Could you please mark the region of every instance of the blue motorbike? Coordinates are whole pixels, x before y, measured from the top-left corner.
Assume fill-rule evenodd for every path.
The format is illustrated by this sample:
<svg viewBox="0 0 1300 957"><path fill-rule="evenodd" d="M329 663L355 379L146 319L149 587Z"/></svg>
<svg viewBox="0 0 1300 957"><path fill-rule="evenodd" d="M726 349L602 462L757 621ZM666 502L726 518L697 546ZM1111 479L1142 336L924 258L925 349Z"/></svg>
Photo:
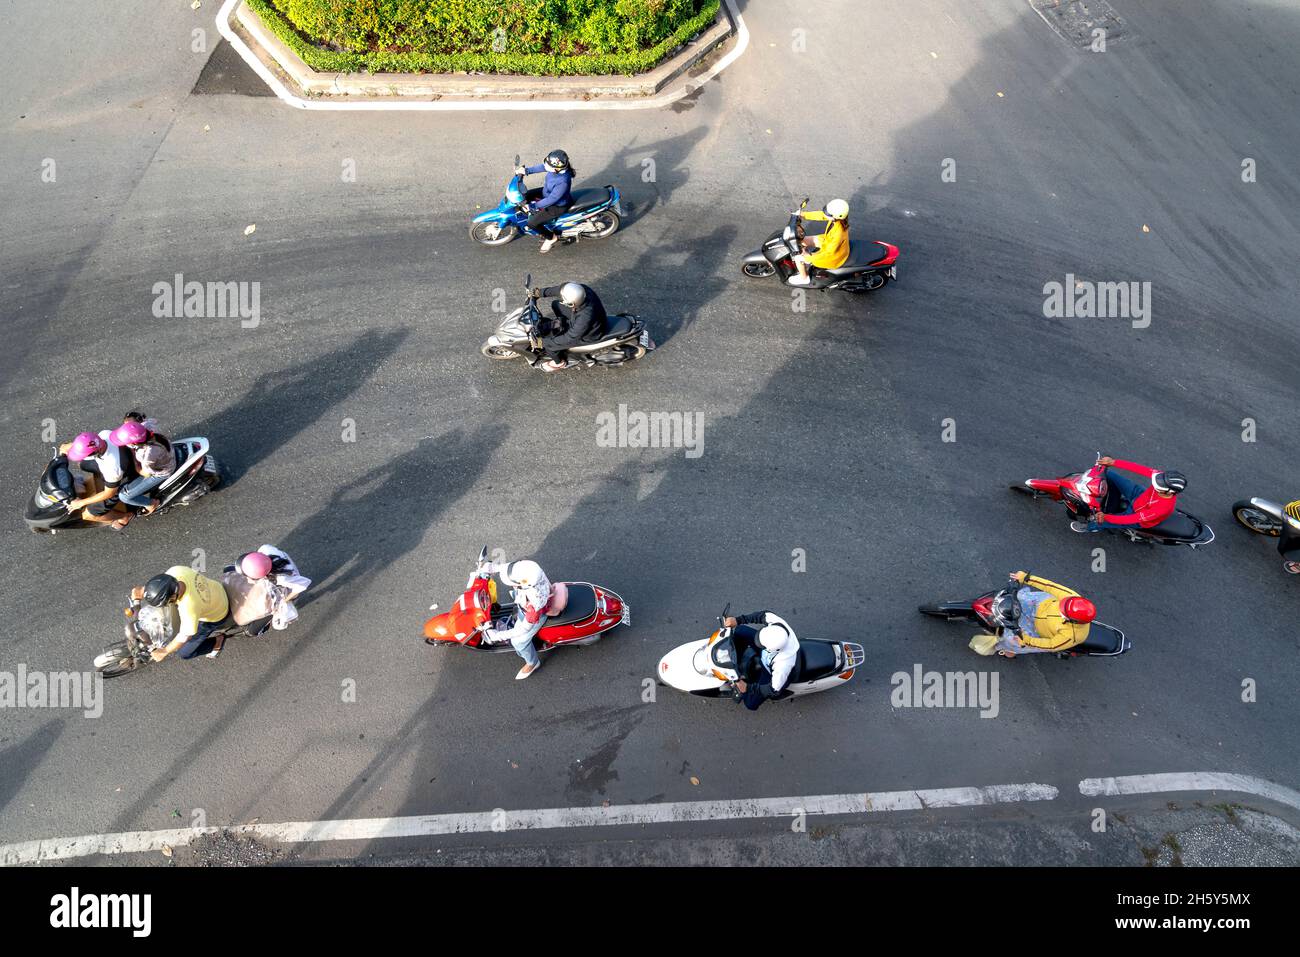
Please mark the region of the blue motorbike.
<svg viewBox="0 0 1300 957"><path fill-rule="evenodd" d="M572 204L567 211L547 225L565 242L574 242L581 238L606 238L617 232L621 224L620 194L613 185L572 191ZM527 224L531 203L541 197L541 188L525 189L522 175L516 173L510 181L502 201L497 207L475 216L468 231L475 242L488 246L499 246L511 242L521 233L532 236L540 236L539 232ZM515 167L519 168L519 156L515 157Z"/></svg>

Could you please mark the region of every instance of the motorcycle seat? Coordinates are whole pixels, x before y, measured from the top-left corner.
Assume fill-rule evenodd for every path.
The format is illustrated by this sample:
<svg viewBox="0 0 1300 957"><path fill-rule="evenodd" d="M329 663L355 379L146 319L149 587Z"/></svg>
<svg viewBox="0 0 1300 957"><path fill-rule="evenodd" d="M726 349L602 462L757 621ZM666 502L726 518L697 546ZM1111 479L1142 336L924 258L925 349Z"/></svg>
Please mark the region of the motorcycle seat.
<svg viewBox="0 0 1300 957"><path fill-rule="evenodd" d="M1168 539L1172 538L1185 539L1192 539L1200 536L1203 526L1199 521L1183 512L1176 511L1170 518L1158 525L1148 529L1142 529L1143 533L1155 538Z"/></svg>
<svg viewBox="0 0 1300 957"><path fill-rule="evenodd" d="M620 338L630 334L634 328L633 318L625 314L607 316L607 329L602 339Z"/></svg>
<svg viewBox="0 0 1300 957"><path fill-rule="evenodd" d="M828 641L801 639L795 667L789 680L790 683L810 682L834 674L839 666L834 643Z"/></svg>
<svg viewBox="0 0 1300 957"><path fill-rule="evenodd" d="M1124 644L1122 633L1100 622L1093 622L1089 630L1088 636L1085 641L1069 650L1080 654L1087 653L1094 654L1111 655L1119 653L1122 649Z"/></svg>
<svg viewBox="0 0 1300 957"><path fill-rule="evenodd" d="M844 264L837 268L824 270L828 275L841 276L849 275L882 260L888 254L884 244L877 241L851 241L849 257Z"/></svg>
<svg viewBox="0 0 1300 957"><path fill-rule="evenodd" d="M578 583L566 583L568 596L567 602L563 610L556 616L547 618L546 625L548 626L578 623L593 616L596 612L597 602L595 590L591 585Z"/></svg>
<svg viewBox="0 0 1300 957"><path fill-rule="evenodd" d="M590 188L575 190L571 193L572 202L565 215L585 211L603 205L609 201L611 194L608 188Z"/></svg>

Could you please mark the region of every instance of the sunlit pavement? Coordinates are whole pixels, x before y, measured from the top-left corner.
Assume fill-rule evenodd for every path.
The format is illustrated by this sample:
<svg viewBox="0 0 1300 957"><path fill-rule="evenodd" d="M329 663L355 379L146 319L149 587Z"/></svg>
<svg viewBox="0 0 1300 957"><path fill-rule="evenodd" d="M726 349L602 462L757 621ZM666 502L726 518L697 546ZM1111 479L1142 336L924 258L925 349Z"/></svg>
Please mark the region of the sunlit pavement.
<svg viewBox="0 0 1300 957"><path fill-rule="evenodd" d="M806 11L760 0L743 3L751 50L699 96L664 112L597 115L308 115L259 95L233 62L191 94L216 41L211 10L158 2L125 9L22 1L0 15L5 34L21 36L0 101L4 352L0 485L5 510L0 670L80 671L117 634L126 590L202 548L211 570L263 541L282 545L319 584L294 628L263 642L233 643L218 661L173 662L107 686L103 717L50 709L0 710L0 840L211 825L960 787L1171 771L1233 771L1296 788L1296 591L1270 543L1235 527L1228 509L1240 497L1295 498L1296 219L1295 57L1300 7L1112 0L1130 30L1103 54L1070 46L1025 4L827 0ZM207 434L233 481L189 510L112 531L32 536L17 518L45 461L45 419L65 438L143 405L174 434ZM591 648L560 651L529 682L513 682L514 658L432 650L420 640L429 605L454 600L481 544L538 558L553 578L605 582L631 602L634 623ZM726 601L743 610L774 607L807 636L845 636L867 647L867 663L843 689L756 712L644 686L666 649L709 632ZM919 619L917 603L978 594L1023 567L1086 591L1135 644L1121 660L985 660L965 649L970 628ZM661 349L634 367L545 377L515 363L490 364L477 350L530 271L538 282L579 279L650 322ZM1007 483L1089 465L1096 450L1188 473L1184 506L1213 525L1219 540L1197 553L1070 534L1061 512L1010 497ZM737 265L807 195L818 205L838 194L852 202L854 236L901 245L900 282L866 298L810 293L803 313L777 284L744 280ZM515 153L536 158L564 145L585 184L618 183L632 212L619 235L540 256L530 241L481 250L465 234L474 211L497 203ZM1043 285L1066 278L1152 283L1152 322L1043 318ZM704 415L703 454L597 446L596 416L619 408ZM154 319L154 284L186 279L260 283L260 319ZM925 670L999 672L999 710L891 707L891 675ZM193 28L206 29L207 53L190 53Z"/></svg>

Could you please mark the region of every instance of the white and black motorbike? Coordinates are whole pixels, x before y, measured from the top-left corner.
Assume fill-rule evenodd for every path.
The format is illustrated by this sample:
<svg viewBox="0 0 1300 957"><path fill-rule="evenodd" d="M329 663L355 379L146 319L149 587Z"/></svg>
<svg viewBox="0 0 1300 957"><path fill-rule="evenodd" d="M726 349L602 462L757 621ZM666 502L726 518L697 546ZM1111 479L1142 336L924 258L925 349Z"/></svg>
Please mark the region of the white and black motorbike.
<svg viewBox="0 0 1300 957"><path fill-rule="evenodd" d="M662 684L702 697L739 697L734 685L740 680L755 681L758 674L740 674L744 652L751 648L758 652L758 629L748 625L729 628L724 624L730 609L729 604L718 619L719 628L707 638L681 645L663 656L658 666L657 677ZM865 650L858 644L826 639L801 638L796 665L792 671L781 699L805 695L844 685L865 660ZM751 669L762 668L756 653L750 657Z"/></svg>
<svg viewBox="0 0 1300 957"><path fill-rule="evenodd" d="M1278 539L1278 552L1282 557L1284 570L1292 574L1300 575L1300 520L1288 514L1283 505L1260 497L1254 497L1239 501L1233 505L1233 515L1238 523L1255 534Z"/></svg>
<svg viewBox="0 0 1300 957"><path fill-rule="evenodd" d="M619 366L640 358L657 347L642 319L630 313L607 316L608 326L605 337L599 342L574 346L565 350L570 366ZM524 281L528 294L524 305L509 313L501 322L496 331L481 345L481 353L489 359L512 359L522 356L531 367L537 367L548 358L542 350L538 327L542 317L531 294L532 278L530 274Z"/></svg>
<svg viewBox="0 0 1300 957"><path fill-rule="evenodd" d="M78 513L71 513L66 505L84 493L83 474L57 449L38 482L38 489L25 508L24 518L31 531L39 533L53 533L59 529L85 526ZM173 473L150 494L162 504L153 514L158 515L173 507L190 504L217 486L221 480L221 473L215 458L209 454L209 441L201 436L173 440L172 447L177 466Z"/></svg>

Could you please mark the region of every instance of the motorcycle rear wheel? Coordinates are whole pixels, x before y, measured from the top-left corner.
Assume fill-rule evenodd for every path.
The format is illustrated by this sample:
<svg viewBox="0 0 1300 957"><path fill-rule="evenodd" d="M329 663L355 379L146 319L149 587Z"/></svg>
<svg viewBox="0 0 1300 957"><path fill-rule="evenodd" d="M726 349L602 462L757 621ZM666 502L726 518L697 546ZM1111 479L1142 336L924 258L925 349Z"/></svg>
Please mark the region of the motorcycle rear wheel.
<svg viewBox="0 0 1300 957"><path fill-rule="evenodd" d="M487 246L497 246L504 245L514 240L518 234L518 228L512 224L500 227L494 238L492 231L499 224L488 222L471 223L469 230L470 238L477 243Z"/></svg>
<svg viewBox="0 0 1300 957"><path fill-rule="evenodd" d="M1279 520L1252 505L1249 501L1243 500L1235 503L1233 507L1233 515L1237 522L1253 533L1270 537L1280 537L1283 525Z"/></svg>
<svg viewBox="0 0 1300 957"><path fill-rule="evenodd" d="M958 620L975 620L976 616L972 606L966 602L941 602L943 603L921 605L917 609L921 614L949 621Z"/></svg>
<svg viewBox="0 0 1300 957"><path fill-rule="evenodd" d="M594 238L606 238L617 232L621 225L621 220L617 213L610 210L605 210L593 216L589 222L595 228L585 234Z"/></svg>
<svg viewBox="0 0 1300 957"><path fill-rule="evenodd" d="M593 357L597 363L604 365L621 365L643 357L648 352L647 348L639 344L626 345L600 353Z"/></svg>

